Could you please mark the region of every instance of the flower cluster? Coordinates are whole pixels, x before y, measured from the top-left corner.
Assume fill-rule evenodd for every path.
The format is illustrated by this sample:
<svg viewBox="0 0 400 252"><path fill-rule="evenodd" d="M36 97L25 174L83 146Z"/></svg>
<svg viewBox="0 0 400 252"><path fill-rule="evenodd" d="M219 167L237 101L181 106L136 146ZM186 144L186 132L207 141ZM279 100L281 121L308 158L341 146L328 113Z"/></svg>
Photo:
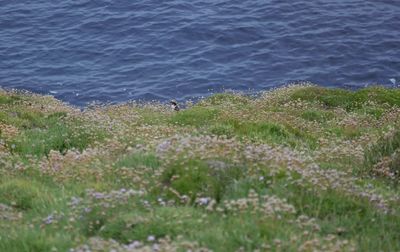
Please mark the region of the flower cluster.
<svg viewBox="0 0 400 252"><path fill-rule="evenodd" d="M127 244L122 244L116 241L111 239L105 240L99 237L93 237L89 239L87 243L79 246L75 248L70 249L69 252L99 252L103 251L124 252L166 252L181 251L204 252L212 252L209 249L199 246L196 242L186 241L180 238L177 239L177 241L173 241L168 237L157 239L151 236L147 238L148 243L144 243L139 241L134 241Z"/></svg>
<svg viewBox="0 0 400 252"><path fill-rule="evenodd" d="M357 251L353 241L352 243L351 241L345 240L338 239L338 237L334 235L328 235L322 239L316 238L311 239L306 241L299 246L298 251L301 252L317 252L344 251L353 252Z"/></svg>
<svg viewBox="0 0 400 252"><path fill-rule="evenodd" d="M114 208L119 205L123 205L128 203L131 199L142 196L145 193L142 191L136 191L132 189L127 189L123 188L119 190L113 190L109 192L99 192L92 189L86 189L86 198L73 197L69 204L72 210L84 210L84 212L90 212L92 208L97 207L101 207L105 209L110 208Z"/></svg>
<svg viewBox="0 0 400 252"><path fill-rule="evenodd" d="M268 195L259 196L254 190L250 190L247 198L243 198L234 200L227 200L223 202L223 206L225 211L234 213L239 212L246 212L248 211L262 214L268 217L275 217L281 219L283 214L295 214L295 208L284 199L281 199L273 195L272 196Z"/></svg>
<svg viewBox="0 0 400 252"><path fill-rule="evenodd" d="M18 212L11 207L7 205L0 203L0 220L14 221L18 220L22 218L22 212Z"/></svg>
<svg viewBox="0 0 400 252"><path fill-rule="evenodd" d="M278 146L273 147L266 144L253 144L230 139L208 136L175 136L160 143L156 148L157 154L163 161L165 165L184 159L199 159L213 161L209 167L227 167L227 163L220 161L216 162L221 156L229 160L231 164L246 164L247 171L247 176L261 178L266 174L272 177L286 171L287 180L290 183L309 188L311 187L321 191L334 190L342 192L346 194L368 199L374 205L385 212L390 211L391 202L396 202L398 199L394 197L388 198L372 188L365 188L358 183L360 178L354 177L350 171L340 171L336 169L322 169L313 159L313 158L305 153ZM354 154L356 150L362 161L364 157L363 149L353 148L349 147ZM290 174L294 174L301 177L294 179ZM339 147L338 151L343 151Z"/></svg>

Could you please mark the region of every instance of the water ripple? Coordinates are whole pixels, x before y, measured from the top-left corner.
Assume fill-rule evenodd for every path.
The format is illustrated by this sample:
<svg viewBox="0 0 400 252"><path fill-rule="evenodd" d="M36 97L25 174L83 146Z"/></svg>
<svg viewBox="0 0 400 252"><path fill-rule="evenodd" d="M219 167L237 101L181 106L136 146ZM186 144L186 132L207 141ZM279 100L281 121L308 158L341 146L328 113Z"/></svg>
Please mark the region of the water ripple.
<svg viewBox="0 0 400 252"><path fill-rule="evenodd" d="M119 102L134 99L185 99L209 94L211 89L259 90L297 80L306 80L329 86L356 87L374 83L390 85L390 78L400 79L400 18L400 2L387 0L373 0L312 1L296 0L288 2L277 0L259 1L183 0L161 1L146 0L130 1L118 1L104 0L98 1L80 0L2 1L0 5L0 86L11 88L21 88L53 95L77 105L83 105L94 100Z"/></svg>

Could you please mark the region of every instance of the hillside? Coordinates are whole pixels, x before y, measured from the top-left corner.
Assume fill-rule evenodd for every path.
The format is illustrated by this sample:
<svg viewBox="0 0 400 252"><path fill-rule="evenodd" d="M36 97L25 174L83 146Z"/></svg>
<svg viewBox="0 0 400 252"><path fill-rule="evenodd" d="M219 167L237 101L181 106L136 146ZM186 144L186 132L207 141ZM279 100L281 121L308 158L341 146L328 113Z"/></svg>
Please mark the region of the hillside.
<svg viewBox="0 0 400 252"><path fill-rule="evenodd" d="M167 105L130 103L104 106L94 105L81 110L70 106L50 97L18 91L0 90L0 251L217 251L400 251L400 190L398 185L400 177L400 90L372 87L353 91L326 88L310 85L295 85L264 92L255 97L238 94L224 93L214 95L176 112Z"/></svg>

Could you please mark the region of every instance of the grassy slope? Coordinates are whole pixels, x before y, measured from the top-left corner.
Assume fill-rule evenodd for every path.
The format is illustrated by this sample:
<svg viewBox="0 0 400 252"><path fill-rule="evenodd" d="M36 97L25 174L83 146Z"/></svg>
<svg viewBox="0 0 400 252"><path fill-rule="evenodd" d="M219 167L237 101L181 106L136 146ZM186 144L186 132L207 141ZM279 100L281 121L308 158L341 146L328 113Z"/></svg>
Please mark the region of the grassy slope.
<svg viewBox="0 0 400 252"><path fill-rule="evenodd" d="M148 105L128 104L103 107L91 107L82 112L69 107L52 98L30 94L0 91L0 251L79 251L109 251L112 247L118 251L145 250L155 246L164 251L184 250L245 251L400 251L400 204L398 184L400 176L400 90L373 87L354 92L338 89L328 89L315 86L292 86L264 93L256 98L233 94L217 94L179 112L172 111L167 107L155 104Z"/></svg>

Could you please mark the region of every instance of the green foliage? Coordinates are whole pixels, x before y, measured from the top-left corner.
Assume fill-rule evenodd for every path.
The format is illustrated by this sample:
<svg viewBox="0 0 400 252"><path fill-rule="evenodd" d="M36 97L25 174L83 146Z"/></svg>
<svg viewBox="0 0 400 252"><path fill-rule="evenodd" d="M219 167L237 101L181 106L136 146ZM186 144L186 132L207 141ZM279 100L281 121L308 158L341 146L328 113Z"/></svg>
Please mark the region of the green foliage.
<svg viewBox="0 0 400 252"><path fill-rule="evenodd" d="M103 237L107 238L111 238L119 241L125 243L129 242L131 240L137 239L135 232L136 232L136 227L141 224L146 224L149 220L143 216L144 214L139 212L131 211L129 213L119 212L113 218L109 218L108 220L101 229L98 233Z"/></svg>
<svg viewBox="0 0 400 252"><path fill-rule="evenodd" d="M400 231L400 216L396 215L387 215L381 212L372 206L369 201L345 195L336 191L331 190L325 191L318 191L296 187L292 188L282 187L280 186L273 188L274 193L280 194L288 196L288 200L293 204L298 211L298 214L301 214L316 218L321 221L321 234L336 234L344 238L358 237L357 238L360 245L359 249L363 251L373 251L385 249L390 251L397 246L391 247L396 243L395 241L399 238L398 234ZM384 229L393 231L382 237L380 231Z"/></svg>
<svg viewBox="0 0 400 252"><path fill-rule="evenodd" d="M68 149L74 148L82 150L96 140L100 140L105 137L105 133L98 130L93 130L89 128L82 129L83 121L72 118L66 119L67 113L62 111L46 114L28 108L24 106L16 106L15 109L8 109L0 112L0 122L17 127L21 132L18 136L12 139L8 140L7 145L9 149L12 153L17 153L23 155L34 155L38 157L48 154L50 150L54 150L64 152ZM20 100L19 96L9 96L14 100ZM2 134L1 129L0 134Z"/></svg>
<svg viewBox="0 0 400 252"><path fill-rule="evenodd" d="M235 134L235 128L232 124L228 124L218 123L216 124L211 126L210 129L209 129L212 134L219 136L225 136L229 138L233 137Z"/></svg>
<svg viewBox="0 0 400 252"><path fill-rule="evenodd" d="M323 104L329 108L340 107L351 110L361 107L361 105L367 102L374 102L378 104L387 104L391 106L400 106L400 90L396 89L387 89L380 87L371 87L358 90L354 92L348 90L340 89L331 89L313 86L296 90L291 96L292 101L298 99L311 102L317 101Z"/></svg>
<svg viewBox="0 0 400 252"><path fill-rule="evenodd" d="M153 125L157 125L168 122L167 121L167 117L163 114L158 111L157 111L150 109L144 108L142 108L138 110L141 120L140 122L143 124Z"/></svg>
<svg viewBox="0 0 400 252"><path fill-rule="evenodd" d="M103 211L101 207L97 206L90 208L90 212L85 214L81 219L79 223L81 230L81 231L85 236L89 237L93 236L99 232L99 231L107 222L110 219L115 215L113 214L119 214L121 209L117 208L116 208L112 211Z"/></svg>
<svg viewBox="0 0 400 252"><path fill-rule="evenodd" d="M327 128L327 132L331 133L338 137L343 137L347 139L352 139L360 136L362 133L361 129L357 127L340 127L334 126L336 127Z"/></svg>
<svg viewBox="0 0 400 252"><path fill-rule="evenodd" d="M329 120L333 118L334 117L334 113L322 111L310 109L303 112L301 115L302 118L309 121L324 122Z"/></svg>
<svg viewBox="0 0 400 252"><path fill-rule="evenodd" d="M229 120L224 123L219 123L211 126L209 130L213 134L221 136L225 136L230 137L235 136L244 137L255 140L269 141L275 143L282 142L286 139L292 135L285 127L285 126L274 123L264 122L253 122L233 120Z"/></svg>
<svg viewBox="0 0 400 252"><path fill-rule="evenodd" d="M190 207L157 207L152 213L130 211L130 212L116 214L115 218L111 218L101 229L99 233L102 237L115 239L123 243L126 243L133 240L146 240L150 236L157 238L161 238L167 236L174 238L179 235L196 232L195 227L202 227L203 225L199 224L198 220L201 219L202 212Z"/></svg>
<svg viewBox="0 0 400 252"><path fill-rule="evenodd" d="M218 94L215 94L201 101L199 105L211 106L220 105L238 105L242 106L248 104L249 102L249 98L242 95L238 95L227 93L222 93Z"/></svg>
<svg viewBox="0 0 400 252"><path fill-rule="evenodd" d="M318 101L328 107L345 107L349 106L352 102L352 93L349 91L341 89L330 89L318 87L310 87L297 90L289 97L293 100L301 100L313 102L314 101Z"/></svg>
<svg viewBox="0 0 400 252"><path fill-rule="evenodd" d="M374 102L378 104L387 104L391 106L400 106L400 89L391 89L375 86L377 87L370 87L358 90L353 94L354 102L364 103L365 102L370 101Z"/></svg>
<svg viewBox="0 0 400 252"><path fill-rule="evenodd" d="M237 216L228 215L224 220L213 214L209 214L204 218L204 212L199 209L188 207L157 207L150 213L141 213L137 212L121 213L104 225L97 234L105 238L111 238L124 243L134 240L140 240L145 241L151 236L157 238L168 236L175 239L179 234L189 240L196 239L200 244L205 244L214 251L230 251L242 247L250 251L255 249L267 241L273 241L276 237L283 238L288 238L293 231L282 221L262 218L262 216L255 216L249 212L244 213Z"/></svg>
<svg viewBox="0 0 400 252"><path fill-rule="evenodd" d="M266 181L255 180L254 178L244 177L239 179L232 182L226 190L225 194L224 195L223 200L235 199L240 198L246 198L250 190L255 190L256 192L260 192L264 193L267 189Z"/></svg>
<svg viewBox="0 0 400 252"><path fill-rule="evenodd" d="M312 148L314 148L316 140L310 135L289 125L284 125L276 123L267 122L263 121L255 122L232 120L233 119L225 121L225 123L218 123L214 125L210 126L209 130L212 134L220 136L225 136L229 138L236 136L241 138L260 141L268 143L275 143L282 144L284 143L293 146L300 145L304 144Z"/></svg>
<svg viewBox="0 0 400 252"><path fill-rule="evenodd" d="M36 252L51 251L57 249L57 251L66 251L69 249L72 242L71 235L67 232L54 234L50 232L45 232L39 228L26 228L16 232L9 230L4 230L0 231L0 251L15 252Z"/></svg>
<svg viewBox="0 0 400 252"><path fill-rule="evenodd" d="M36 209L36 210L45 208L47 206L53 201L52 197L51 197L44 186L34 181L30 181L25 179L14 179L2 182L0 185L0 202L23 210Z"/></svg>
<svg viewBox="0 0 400 252"><path fill-rule="evenodd" d="M58 120L52 116L47 117L43 114L39 112L20 110L16 110L18 111L8 112L1 112L0 115L0 121L7 124L13 125L18 128L23 129L39 128L43 128L47 127L48 124L51 124Z"/></svg>
<svg viewBox="0 0 400 252"><path fill-rule="evenodd" d="M233 94L217 94L203 100L192 107L176 112L159 104L142 106L121 105L98 107L80 112L48 98L0 91L0 251L66 251L89 243L90 238L97 237L96 244L108 251L103 245L111 238L119 249L135 240L153 247L153 239L170 237L171 242L185 242L181 250L196 250L191 242L215 251L299 251L304 244L310 246L303 251L350 251L336 244L343 242L354 243L356 251L400 251L399 186L377 175L377 164L385 163L382 170L400 174L400 150L399 111L400 97L399 90L374 87L355 91L317 87L295 87L273 90L256 98ZM47 155L50 150L60 151L61 155ZM135 146L139 151L132 153L128 146ZM83 152L67 152L68 149L77 149ZM308 222L300 224L301 217ZM97 250L89 244L88 250ZM42 106L50 106L42 110L37 110ZM326 243L335 246L328 249Z"/></svg>
<svg viewBox="0 0 400 252"><path fill-rule="evenodd" d="M245 251L253 251L262 248L262 244L273 244L275 239L287 240L296 230L291 227L286 225L283 221L253 214L250 212L245 212L235 216L229 215L223 219L216 216L210 216L207 226L197 231L194 236L197 240L203 244L207 244L209 248L215 251L234 251L241 247ZM295 251L297 250L295 246L285 246L284 251ZM274 250L279 250L273 245L270 247Z"/></svg>
<svg viewBox="0 0 400 252"><path fill-rule="evenodd" d="M140 166L144 166L149 167L155 169L159 167L160 163L158 159L154 154L138 153L133 153L135 154L125 156L116 163L116 167L123 167L134 168Z"/></svg>
<svg viewBox="0 0 400 252"><path fill-rule="evenodd" d="M54 124L49 124L47 128L43 129L39 128L29 129L25 130L23 134L17 137L10 142L9 145L11 152L26 155L34 155L39 157L48 154L50 150L55 150L64 153L66 150L74 148L80 150L82 150L94 141L103 138L103 134L100 132L93 132L78 129L67 125L62 122L54 122Z"/></svg>
<svg viewBox="0 0 400 252"><path fill-rule="evenodd" d="M274 139L279 140L287 138L290 134L284 126L278 124L265 122L243 122L233 121L232 123L236 133L239 135L244 135L250 138L266 140L269 139Z"/></svg>
<svg viewBox="0 0 400 252"><path fill-rule="evenodd" d="M182 125L202 126L203 125L209 123L214 120L218 114L218 111L215 109L211 109L200 107L197 106L186 110L180 111L174 114L170 120L170 122L175 124Z"/></svg>
<svg viewBox="0 0 400 252"><path fill-rule="evenodd" d="M395 130L392 134L387 136L383 136L379 139L377 143L373 145L365 151L365 162L364 166L367 171L370 171L373 165L380 161L383 157L388 156L389 156L395 152L396 150L400 148L400 130Z"/></svg>
<svg viewBox="0 0 400 252"><path fill-rule="evenodd" d="M187 195L193 200L197 196L209 196L219 201L222 197L230 183L242 176L244 168L232 166L222 161L213 160L208 162L200 160L187 160L182 162L177 162L167 168L163 174L163 184L178 192L180 196ZM178 196L173 193L168 193L168 196L174 198Z"/></svg>
<svg viewBox="0 0 400 252"><path fill-rule="evenodd" d="M7 96L0 94L0 104L12 104L16 103L21 100L21 97L16 95L11 95Z"/></svg>
<svg viewBox="0 0 400 252"><path fill-rule="evenodd" d="M398 179L400 179L400 149L399 147L393 155L392 158L390 165L390 168L391 170L395 175Z"/></svg>
<svg viewBox="0 0 400 252"><path fill-rule="evenodd" d="M355 199L346 196L340 193L333 191L322 192L318 193L311 191L299 188L297 188L298 191L291 197L289 199L301 213L314 217L322 219L328 219L333 218L339 216L346 216L350 215L354 217L357 216L362 218L371 208L366 200Z"/></svg>
<svg viewBox="0 0 400 252"><path fill-rule="evenodd" d="M44 129L60 121L60 119L66 116L66 112L57 112L50 114L46 116L46 115L40 112L27 110L24 108L17 108L11 112L0 112L0 121L7 124L12 125L20 129L30 129L39 128Z"/></svg>
<svg viewBox="0 0 400 252"><path fill-rule="evenodd" d="M363 110L367 115L371 115L372 116L376 119L379 120L384 114L384 109L380 108L368 107Z"/></svg>

